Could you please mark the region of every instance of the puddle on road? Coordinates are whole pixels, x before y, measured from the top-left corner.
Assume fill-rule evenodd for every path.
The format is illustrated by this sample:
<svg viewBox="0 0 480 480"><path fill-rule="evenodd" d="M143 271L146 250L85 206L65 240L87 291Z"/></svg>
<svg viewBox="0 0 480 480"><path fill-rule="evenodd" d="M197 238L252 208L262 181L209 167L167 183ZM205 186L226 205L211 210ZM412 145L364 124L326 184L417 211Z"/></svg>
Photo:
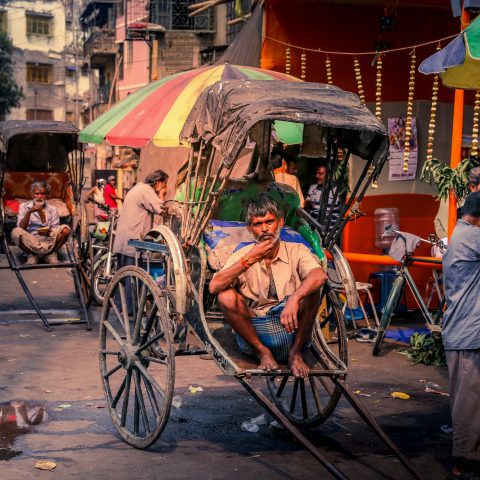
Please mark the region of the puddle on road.
<svg viewBox="0 0 480 480"><path fill-rule="evenodd" d="M13 401L9 403L0 404L0 461L7 461L22 454L22 452L14 449L15 440L18 436L26 434L32 431L33 427L48 420L48 415L44 406L38 405L31 405L24 402Z"/></svg>

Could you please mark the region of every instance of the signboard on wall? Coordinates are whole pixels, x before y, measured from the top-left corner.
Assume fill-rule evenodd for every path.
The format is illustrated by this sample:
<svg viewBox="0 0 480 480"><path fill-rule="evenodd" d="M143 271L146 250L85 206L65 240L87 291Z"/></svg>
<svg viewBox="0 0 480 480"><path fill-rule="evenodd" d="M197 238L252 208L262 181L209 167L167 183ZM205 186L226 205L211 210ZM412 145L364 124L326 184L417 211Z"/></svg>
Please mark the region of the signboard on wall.
<svg viewBox="0 0 480 480"><path fill-rule="evenodd" d="M408 172L403 171L405 144L405 127L406 121L405 117L388 118L388 130L390 147L389 148L390 155L389 162L389 181L414 180L416 176L418 157L418 141L415 117L412 117L412 122L411 124L412 132L410 140L410 152L408 162Z"/></svg>

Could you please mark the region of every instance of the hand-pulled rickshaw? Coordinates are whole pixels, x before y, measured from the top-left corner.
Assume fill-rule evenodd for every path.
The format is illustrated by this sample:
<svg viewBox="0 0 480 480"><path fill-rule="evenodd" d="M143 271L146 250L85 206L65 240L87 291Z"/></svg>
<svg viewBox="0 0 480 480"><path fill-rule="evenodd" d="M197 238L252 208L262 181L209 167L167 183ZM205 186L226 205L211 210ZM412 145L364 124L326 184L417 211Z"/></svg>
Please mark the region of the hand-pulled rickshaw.
<svg viewBox="0 0 480 480"><path fill-rule="evenodd" d="M90 330L90 322L87 309L90 297L89 272L89 254L86 218L83 210L77 211L80 201L83 179L84 158L81 144L78 143L78 130L72 123L52 121L5 121L0 123L0 242L9 265L0 268L9 268L15 273L27 297L48 330L53 323L49 321L36 302L22 275L25 270L56 268L67 268L71 270L76 292L87 327ZM59 263L53 265L42 263L33 265L25 264L21 250L11 242L11 233L16 224L19 207L22 202L31 200L30 186L35 181L46 181L50 188L48 202L56 208L59 215L61 224L66 224L71 228L72 234L65 245L63 255Z"/></svg>
<svg viewBox="0 0 480 480"><path fill-rule="evenodd" d="M106 292L101 315L99 353L101 376L111 418L124 441L137 448L147 448L159 438L168 420L174 390L175 356L209 352L225 374L235 376L257 401L290 432L337 478L346 478L297 428L322 424L333 412L342 394L395 454L415 478L422 478L385 435L376 422L347 386L347 340L343 317L337 296L328 283L322 290L323 301L305 357L311 368L308 379L294 378L285 363L273 373L260 370L256 359L241 353L208 288L209 281L234 248L224 243L228 228L242 225L248 201L262 192L277 202L284 213L289 233L299 241L306 241L326 266L325 249L331 256L330 268L345 289L348 302L356 302L355 283L347 262L336 244L347 221L358 216L359 203L371 182L376 180L387 157L386 129L354 95L329 85L275 81L232 81L217 82L205 90L195 104L181 132L180 140L191 145L189 156L178 168L175 199L166 203L163 224L150 231L144 239L129 241L136 249L136 266L123 267L115 274ZM313 145L323 145L328 172L318 218L314 219L299 207L299 198L292 189L274 182L270 165L272 129L277 121L301 123L304 130L304 143L313 139ZM363 172L344 205L339 218L334 218L328 208L328 193L334 193L334 176L346 172L351 154L365 160ZM153 272L160 262L163 274L155 280ZM270 397L261 389L264 376Z"/></svg>

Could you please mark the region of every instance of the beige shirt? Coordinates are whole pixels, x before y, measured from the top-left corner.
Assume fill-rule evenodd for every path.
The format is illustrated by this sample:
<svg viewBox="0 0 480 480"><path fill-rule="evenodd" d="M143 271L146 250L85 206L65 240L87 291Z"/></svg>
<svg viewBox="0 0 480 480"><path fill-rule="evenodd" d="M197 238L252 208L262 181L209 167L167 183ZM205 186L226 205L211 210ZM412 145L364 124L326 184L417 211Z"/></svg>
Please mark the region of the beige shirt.
<svg viewBox="0 0 480 480"><path fill-rule="evenodd" d="M286 184L295 190L299 197L300 201L300 207L304 207L304 199L300 184L297 177L293 175L283 172L274 172L275 180L278 183Z"/></svg>
<svg viewBox="0 0 480 480"><path fill-rule="evenodd" d="M129 239L143 239L144 235L153 227L154 214L160 214L163 203L150 185L139 181L126 195L123 206L118 220L113 248L113 252L133 257L135 256L135 249L127 244Z"/></svg>
<svg viewBox="0 0 480 480"><path fill-rule="evenodd" d="M281 302L285 297L293 294L313 269L322 267L319 259L303 244L280 241L280 246L277 256L270 262L278 298L278 300L268 299L268 294L270 279L264 260L256 263L238 277L233 285L241 295L245 297L248 305L257 316L263 316L273 306ZM247 245L231 255L220 272L230 267L246 255L254 245Z"/></svg>

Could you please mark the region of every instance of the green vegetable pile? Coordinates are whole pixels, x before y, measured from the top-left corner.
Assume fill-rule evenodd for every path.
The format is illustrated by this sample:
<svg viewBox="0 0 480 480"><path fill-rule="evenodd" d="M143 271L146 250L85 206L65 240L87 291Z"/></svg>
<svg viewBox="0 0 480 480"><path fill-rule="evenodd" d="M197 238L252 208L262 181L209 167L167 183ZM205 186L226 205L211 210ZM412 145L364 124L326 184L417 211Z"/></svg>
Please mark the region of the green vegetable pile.
<svg viewBox="0 0 480 480"><path fill-rule="evenodd" d="M416 364L423 363L421 364L436 366L442 366L446 365L445 352L441 338L436 338L428 334L423 334L413 333L410 339L410 349L407 350L408 357Z"/></svg>

